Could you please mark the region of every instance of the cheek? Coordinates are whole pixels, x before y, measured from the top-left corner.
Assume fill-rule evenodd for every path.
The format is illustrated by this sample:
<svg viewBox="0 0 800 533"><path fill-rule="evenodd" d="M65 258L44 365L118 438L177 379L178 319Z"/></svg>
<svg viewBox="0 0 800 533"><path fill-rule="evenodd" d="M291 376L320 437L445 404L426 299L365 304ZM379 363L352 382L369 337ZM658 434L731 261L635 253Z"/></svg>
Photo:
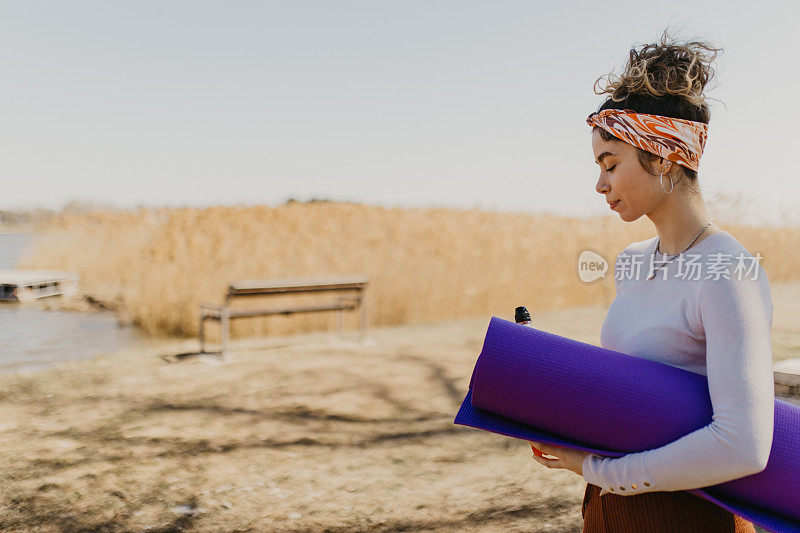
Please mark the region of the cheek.
<svg viewBox="0 0 800 533"><path fill-rule="evenodd" d="M628 220L625 214L629 216L635 213L647 211L653 200L653 193L645 177L637 173L623 173L621 172L611 180L612 190L616 191L615 196L621 198L622 204L618 210L624 220Z"/></svg>
<svg viewBox="0 0 800 533"><path fill-rule="evenodd" d="M650 193L649 183L646 176L639 172L629 171L624 173L621 172L617 177L617 184L620 194L627 196L629 200L640 199L646 198Z"/></svg>

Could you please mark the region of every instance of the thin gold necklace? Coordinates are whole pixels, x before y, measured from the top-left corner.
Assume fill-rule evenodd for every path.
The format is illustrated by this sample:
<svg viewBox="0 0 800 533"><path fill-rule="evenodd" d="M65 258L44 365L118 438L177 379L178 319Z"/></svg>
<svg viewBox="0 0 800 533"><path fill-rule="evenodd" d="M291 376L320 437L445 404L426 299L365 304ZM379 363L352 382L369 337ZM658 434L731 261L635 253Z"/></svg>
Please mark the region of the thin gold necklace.
<svg viewBox="0 0 800 533"><path fill-rule="evenodd" d="M660 236L657 240L657 244L652 253L651 269L648 275L647 279L649 280L655 278L655 271L661 268L673 260L686 251L692 246L702 233L713 222L713 218L698 232L694 238L685 249L680 252L672 257L661 263L658 267L652 268L653 261L655 260L655 254L657 250L660 254L661 253L659 249L660 241ZM661 254L666 256L668 254Z"/></svg>

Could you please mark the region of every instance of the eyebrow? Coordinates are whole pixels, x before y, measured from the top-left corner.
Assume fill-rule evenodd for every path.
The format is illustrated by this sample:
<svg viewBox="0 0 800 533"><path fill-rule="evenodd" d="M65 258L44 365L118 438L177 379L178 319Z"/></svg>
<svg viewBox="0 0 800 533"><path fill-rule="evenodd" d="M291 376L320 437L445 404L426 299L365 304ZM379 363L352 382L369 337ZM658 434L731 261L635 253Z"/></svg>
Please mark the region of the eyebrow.
<svg viewBox="0 0 800 533"><path fill-rule="evenodd" d="M605 157L608 156L613 156L614 154L610 152L607 151L602 153L597 157L596 162L598 164L600 164Z"/></svg>

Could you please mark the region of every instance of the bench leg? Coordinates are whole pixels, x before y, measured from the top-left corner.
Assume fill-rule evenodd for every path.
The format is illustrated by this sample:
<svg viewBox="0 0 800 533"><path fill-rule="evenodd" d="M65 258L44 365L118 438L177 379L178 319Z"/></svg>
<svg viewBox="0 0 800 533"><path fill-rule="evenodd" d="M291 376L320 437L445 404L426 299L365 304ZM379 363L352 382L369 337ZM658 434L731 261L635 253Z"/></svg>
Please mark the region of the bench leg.
<svg viewBox="0 0 800 533"><path fill-rule="evenodd" d="M230 311L227 305L222 308L221 313L220 321L221 327L221 351L220 355L224 361L227 359L228 345L229 339Z"/></svg>
<svg viewBox="0 0 800 533"><path fill-rule="evenodd" d="M200 353L205 353L205 331L204 333L205 314L201 308L199 315L199 335L200 349Z"/></svg>
<svg viewBox="0 0 800 533"><path fill-rule="evenodd" d="M360 318L359 322L360 324L360 341L363 345L366 337L367 325L367 314L366 299L363 295L360 301Z"/></svg>
<svg viewBox="0 0 800 533"><path fill-rule="evenodd" d="M342 333L343 324L342 315L342 311L340 310L335 310L336 326L336 332L339 339L341 339Z"/></svg>

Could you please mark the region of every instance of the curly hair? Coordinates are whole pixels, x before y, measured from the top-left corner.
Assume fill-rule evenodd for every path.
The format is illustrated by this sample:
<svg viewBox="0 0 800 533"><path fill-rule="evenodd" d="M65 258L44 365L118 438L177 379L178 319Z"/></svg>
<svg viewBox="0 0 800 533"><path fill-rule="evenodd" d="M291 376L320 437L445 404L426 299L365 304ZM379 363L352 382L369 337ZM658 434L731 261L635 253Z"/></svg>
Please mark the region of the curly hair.
<svg viewBox="0 0 800 533"><path fill-rule="evenodd" d="M594 84L594 93L600 95L610 95L598 109L629 109L641 113L653 114L706 123L710 122L710 113L704 90L714 76L714 71L711 64L723 50L704 42L694 41L683 43L676 42L665 29L659 41L643 45L640 49L631 48L626 68L621 75L610 73L597 79ZM660 157L638 148L640 165L652 175L651 164ZM694 185L697 178L696 170L680 167ZM611 134L597 127L604 140L617 140Z"/></svg>

